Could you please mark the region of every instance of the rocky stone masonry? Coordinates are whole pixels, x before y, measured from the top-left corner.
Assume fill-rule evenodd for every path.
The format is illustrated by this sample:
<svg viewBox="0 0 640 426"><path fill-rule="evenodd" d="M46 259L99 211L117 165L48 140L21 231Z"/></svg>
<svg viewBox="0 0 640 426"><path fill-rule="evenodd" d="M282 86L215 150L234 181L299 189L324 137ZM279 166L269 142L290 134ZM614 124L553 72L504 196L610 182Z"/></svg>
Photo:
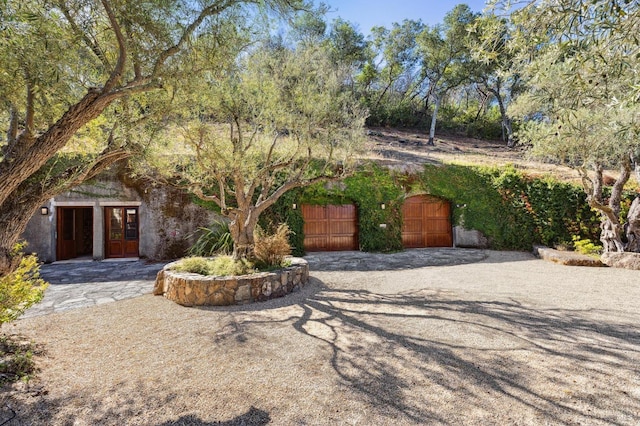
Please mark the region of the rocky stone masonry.
<svg viewBox="0 0 640 426"><path fill-rule="evenodd" d="M163 295L168 299L184 306L218 306L250 303L284 296L289 293L300 289L308 282L309 274L308 263L302 258L291 258L291 265L282 269L270 272L263 272L250 275L236 276L205 276L198 274L172 271L171 268L176 262L167 264L162 270L158 272L154 288L154 295Z"/></svg>
<svg viewBox="0 0 640 426"><path fill-rule="evenodd" d="M634 270L640 270L640 253L625 252L623 253L618 252L616 253L605 253L601 256L603 262L607 265L612 267L629 269Z"/></svg>

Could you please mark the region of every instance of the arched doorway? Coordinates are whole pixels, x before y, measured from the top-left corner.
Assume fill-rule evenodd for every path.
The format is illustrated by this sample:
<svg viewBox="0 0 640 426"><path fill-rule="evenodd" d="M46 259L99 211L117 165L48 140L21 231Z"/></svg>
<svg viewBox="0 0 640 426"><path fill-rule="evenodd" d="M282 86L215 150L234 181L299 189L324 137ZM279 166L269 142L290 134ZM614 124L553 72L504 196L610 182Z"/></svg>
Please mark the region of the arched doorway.
<svg viewBox="0 0 640 426"><path fill-rule="evenodd" d="M450 203L445 200L429 195L418 195L407 198L404 203L402 209L403 222L402 231L402 239L404 247L409 248L440 247L451 247L453 244L451 220L451 208Z"/></svg>

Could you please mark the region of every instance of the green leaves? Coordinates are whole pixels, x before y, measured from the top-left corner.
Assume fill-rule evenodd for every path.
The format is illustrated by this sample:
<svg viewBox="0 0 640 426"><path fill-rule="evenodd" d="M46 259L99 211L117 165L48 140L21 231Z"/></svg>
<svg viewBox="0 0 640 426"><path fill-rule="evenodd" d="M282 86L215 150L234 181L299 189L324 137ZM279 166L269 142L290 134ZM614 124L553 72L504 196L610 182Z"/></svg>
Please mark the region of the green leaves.
<svg viewBox="0 0 640 426"><path fill-rule="evenodd" d="M40 301L44 296L44 292L48 284L43 281L39 275L39 265L36 256L30 255L21 257L17 268L7 275L0 276L0 325L15 320L34 304ZM17 257L23 256L19 253L13 253ZM21 250L23 247L17 247L16 250Z"/></svg>

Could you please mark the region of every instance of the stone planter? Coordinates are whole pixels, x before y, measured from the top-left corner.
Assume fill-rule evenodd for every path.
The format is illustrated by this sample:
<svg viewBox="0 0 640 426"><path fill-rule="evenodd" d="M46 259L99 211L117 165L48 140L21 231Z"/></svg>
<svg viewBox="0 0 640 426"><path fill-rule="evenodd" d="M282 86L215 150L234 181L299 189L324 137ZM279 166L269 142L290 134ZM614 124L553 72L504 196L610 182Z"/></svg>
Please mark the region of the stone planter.
<svg viewBox="0 0 640 426"><path fill-rule="evenodd" d="M184 306L218 306L250 303L284 296L289 293L301 289L308 281L309 275L307 262L300 258L290 258L291 265L281 269L273 271L240 276L205 276L198 274L173 271L170 269L176 262L169 263L158 273L153 291L154 295L163 295L168 299Z"/></svg>

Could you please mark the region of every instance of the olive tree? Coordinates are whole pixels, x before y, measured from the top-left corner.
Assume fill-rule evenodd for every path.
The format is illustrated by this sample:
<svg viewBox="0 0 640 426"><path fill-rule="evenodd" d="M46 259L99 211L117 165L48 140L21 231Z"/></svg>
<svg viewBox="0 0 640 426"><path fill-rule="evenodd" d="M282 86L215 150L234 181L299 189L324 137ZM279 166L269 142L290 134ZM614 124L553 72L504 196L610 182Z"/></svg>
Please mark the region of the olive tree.
<svg viewBox="0 0 640 426"><path fill-rule="evenodd" d="M214 203L229 220L229 227L234 243L234 259L253 258L254 232L259 216L289 190L323 180L339 178L348 172L363 141L363 128L366 115L344 86L349 70L335 67L327 50L317 46L301 45L297 49L258 47L244 52L224 70L211 72L208 79L201 80L185 93L176 93L175 100L183 105L182 113L168 126L164 136L150 152L148 165L164 176L166 180L188 188L200 199Z"/></svg>
<svg viewBox="0 0 640 426"><path fill-rule="evenodd" d="M517 52L509 42L511 37L509 21L488 12L474 21L468 29L470 33L467 41L471 54L472 60L470 70L471 80L493 95L498 106L500 112L503 135L508 147L512 148L516 145L511 118L506 111L510 102L523 88L521 77L514 61Z"/></svg>
<svg viewBox="0 0 640 426"><path fill-rule="evenodd" d="M640 150L640 108L638 102L640 82L640 46L638 42L640 31L640 7L637 2L561 0L553 2L533 0L513 15L516 30L513 41L521 51L521 69L529 89L512 104L511 113L527 119L521 137L531 142L535 155L566 164L578 170L590 205L602 214L601 237L605 251L622 251L633 246L624 244L622 236L623 226L620 220L620 205L622 193L634 167L638 169ZM603 195L603 170L612 168L618 171L608 202ZM628 240L635 240L638 236L632 225ZM638 217L627 220L637 228ZM632 214L638 214L639 208L631 208Z"/></svg>
<svg viewBox="0 0 640 426"><path fill-rule="evenodd" d="M195 77L182 75L182 63L193 55L191 40L195 34L216 33L220 45L238 32L233 30L257 13L244 11L250 4L285 11L299 4L298 0L205 0L196 2L188 0L154 0L142 2L119 0L4 0L0 9L0 130L3 134L0 141L0 276L10 273L20 261L11 253L28 220L38 206L50 197L95 175L111 164L127 157L151 129L145 127L145 118L156 106L152 92L162 88L168 79Z"/></svg>
<svg viewBox="0 0 640 426"><path fill-rule="evenodd" d="M429 90L428 97L433 98L433 109L431 115L431 124L428 145L433 145L435 134L438 110L442 101L448 92L470 80L469 59L469 50L467 40L468 34L467 30L477 17L466 4L459 4L446 14L443 24L424 29L418 36L417 42L422 62L422 73L429 83Z"/></svg>

